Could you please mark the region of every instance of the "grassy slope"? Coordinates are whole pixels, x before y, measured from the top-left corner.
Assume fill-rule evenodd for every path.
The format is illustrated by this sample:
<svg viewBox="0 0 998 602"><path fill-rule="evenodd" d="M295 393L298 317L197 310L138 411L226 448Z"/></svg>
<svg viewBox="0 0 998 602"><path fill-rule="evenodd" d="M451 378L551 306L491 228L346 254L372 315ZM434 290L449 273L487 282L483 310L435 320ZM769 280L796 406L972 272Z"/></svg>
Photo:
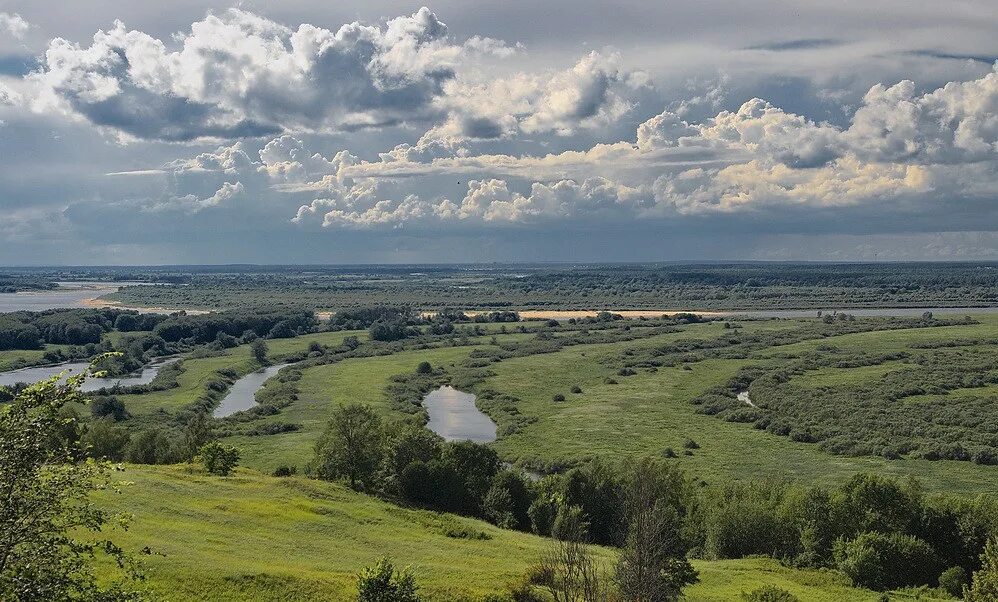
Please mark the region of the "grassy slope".
<svg viewBox="0 0 998 602"><path fill-rule="evenodd" d="M108 497L111 506L135 515L129 531L115 535L115 539L133 551L148 545L153 553L143 558L152 595L158 600L350 600L354 594L354 574L386 553L400 563L414 566L428 601L477 600L486 593L500 589L538 559L549 542L535 536L503 530L475 520L444 514L399 508L335 485L302 479L276 479L243 469L230 478L207 477L193 467L127 467L121 477L133 483L119 496ZM739 593L767 583L778 585L809 601L876 600L874 593L848 587L839 574L786 569L765 558L696 563L703 581L689 590L689 601L735 600ZM446 532L486 533L491 539L454 538ZM611 552L602 552L607 562L612 560Z"/></svg>

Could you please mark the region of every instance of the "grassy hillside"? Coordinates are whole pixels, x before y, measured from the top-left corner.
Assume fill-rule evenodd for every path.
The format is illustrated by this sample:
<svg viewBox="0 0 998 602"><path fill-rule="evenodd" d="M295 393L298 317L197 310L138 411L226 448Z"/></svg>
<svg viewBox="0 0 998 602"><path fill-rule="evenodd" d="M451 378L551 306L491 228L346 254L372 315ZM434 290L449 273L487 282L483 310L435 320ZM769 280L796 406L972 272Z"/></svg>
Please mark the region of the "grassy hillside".
<svg viewBox="0 0 998 602"><path fill-rule="evenodd" d="M230 478L208 477L194 467L126 467L120 477L132 483L119 495L107 495L108 504L135 517L128 531L116 533L116 539L133 551L148 546L152 554L141 556L148 576L147 586L156 599L167 601L350 600L354 594L354 577L358 570L386 553L400 563L413 565L428 601L477 600L521 575L528 565L536 561L549 542L535 536L499 529L484 522L440 513L405 509L347 490L341 486L298 478L278 479L243 469ZM851 588L837 573L788 569L767 558L695 563L703 582L689 589L689 601L727 601L762 584L778 585L809 601L877 600L873 592ZM603 559L612 563L612 552L603 551Z"/></svg>

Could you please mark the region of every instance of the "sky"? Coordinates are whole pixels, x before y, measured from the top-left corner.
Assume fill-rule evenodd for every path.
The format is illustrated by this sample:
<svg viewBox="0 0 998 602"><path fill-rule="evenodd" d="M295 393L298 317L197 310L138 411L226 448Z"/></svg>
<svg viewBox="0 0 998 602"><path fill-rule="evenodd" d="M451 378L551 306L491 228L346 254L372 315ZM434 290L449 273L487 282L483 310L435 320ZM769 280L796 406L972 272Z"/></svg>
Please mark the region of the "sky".
<svg viewBox="0 0 998 602"><path fill-rule="evenodd" d="M424 5L383 0L307 0L220 2L0 0L0 265L726 260L998 260L998 4L992 0L915 1L889 0L620 1L512 0L482 4L453 0Z"/></svg>

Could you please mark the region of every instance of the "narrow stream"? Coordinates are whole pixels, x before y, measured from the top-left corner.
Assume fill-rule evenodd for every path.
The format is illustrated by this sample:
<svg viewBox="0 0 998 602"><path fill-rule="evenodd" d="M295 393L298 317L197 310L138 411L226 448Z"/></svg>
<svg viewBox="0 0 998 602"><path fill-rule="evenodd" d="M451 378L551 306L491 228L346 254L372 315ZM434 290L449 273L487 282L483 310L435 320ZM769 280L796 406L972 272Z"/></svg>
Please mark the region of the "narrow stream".
<svg viewBox="0 0 998 602"><path fill-rule="evenodd" d="M213 413L213 418L223 418L238 412L248 410L256 405L255 394L263 386L266 381L275 376L283 368L291 364L282 363L269 366L255 372L243 376L234 383Z"/></svg>
<svg viewBox="0 0 998 602"><path fill-rule="evenodd" d="M19 383L32 383L47 379L66 372L70 375L76 375L90 366L89 362L70 362L61 364L24 368L0 373L0 386L9 386ZM161 367L176 362L181 358L174 357L154 360L141 369L138 373L120 377L98 378L87 378L80 390L89 392L118 385L125 386L143 385L151 383Z"/></svg>
<svg viewBox="0 0 998 602"><path fill-rule="evenodd" d="M448 441L469 440L478 443L488 443L496 440L497 426L490 418L479 410L475 404L476 396L455 389L449 386L444 386L427 394L423 402L429 416L427 427Z"/></svg>

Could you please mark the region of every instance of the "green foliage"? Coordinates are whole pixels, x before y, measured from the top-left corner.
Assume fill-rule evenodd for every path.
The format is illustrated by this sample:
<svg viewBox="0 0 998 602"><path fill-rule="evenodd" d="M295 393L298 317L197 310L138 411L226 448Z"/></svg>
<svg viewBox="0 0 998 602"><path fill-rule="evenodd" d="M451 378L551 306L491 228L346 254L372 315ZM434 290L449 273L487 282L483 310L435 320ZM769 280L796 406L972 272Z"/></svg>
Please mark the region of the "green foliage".
<svg viewBox="0 0 998 602"><path fill-rule="evenodd" d="M413 571L408 567L397 571L389 558L383 557L374 566L363 568L357 578L358 584L357 602L419 602L418 589Z"/></svg>
<svg viewBox="0 0 998 602"><path fill-rule="evenodd" d="M264 340L260 339L254 339L250 345L251 354L258 363L267 364L268 347Z"/></svg>
<svg viewBox="0 0 998 602"><path fill-rule="evenodd" d="M96 398L91 402L90 407L92 415L96 418L101 418L108 417L115 421L121 421L131 417L121 400L114 396L101 396Z"/></svg>
<svg viewBox="0 0 998 602"><path fill-rule="evenodd" d="M235 447L223 445L217 441L211 442L202 447L198 456L201 463L210 474L221 476L228 476L237 465L240 458L240 453Z"/></svg>
<svg viewBox="0 0 998 602"><path fill-rule="evenodd" d="M526 531L530 529L531 521L528 511L533 501L529 484L520 471L504 470L496 474L482 502L482 511L487 520L501 527Z"/></svg>
<svg viewBox="0 0 998 602"><path fill-rule="evenodd" d="M690 264L524 268L525 273L511 278L508 266L475 267L475 286L467 286L469 273L465 267L432 267L429 274L411 274L405 267L351 266L349 273L363 277L364 286L344 285L343 270L334 267L317 274L313 265L299 270L266 268L231 269L235 274L183 273L184 283L171 286L129 286L110 296L113 300L150 306L223 307L286 303L345 310L344 327L367 328L354 325L375 313L355 313L390 299L422 308L468 307L502 310L544 307L593 310L594 298L607 307L653 308L684 307L707 309L756 309L844 307L979 306L998 303L998 285L992 271L978 263L840 264ZM339 316L333 316L333 325L339 325Z"/></svg>
<svg viewBox="0 0 998 602"><path fill-rule="evenodd" d="M682 475L673 467L645 459L638 462L626 480L623 497L626 510L627 537L616 566L616 582L623 599L639 602L670 602L680 599L683 588L699 581L698 574L686 557L689 547L682 534L682 514L685 510L682 501L685 484Z"/></svg>
<svg viewBox="0 0 998 602"><path fill-rule="evenodd" d="M941 573L938 579L939 587L955 598L962 598L964 588L968 586L968 577L967 572L963 567L955 566L947 569Z"/></svg>
<svg viewBox="0 0 998 602"><path fill-rule="evenodd" d="M131 436L130 440L125 450L125 461L141 464L167 464L176 463L184 460L188 457L181 437L171 430L163 428L151 428L139 432Z"/></svg>
<svg viewBox="0 0 998 602"><path fill-rule="evenodd" d="M855 584L877 590L893 589L904 586L916 585L935 580L939 573L938 559L930 546L922 540L902 533L865 532L850 540L837 540L834 549L835 558L839 569L853 580Z"/></svg>
<svg viewBox="0 0 998 602"><path fill-rule="evenodd" d="M382 462L383 446L383 432L380 417L368 406L357 404L349 404L336 409L315 446L315 456L311 469L318 478L329 480L346 479L352 489L363 490L377 490L377 471Z"/></svg>
<svg viewBox="0 0 998 602"><path fill-rule="evenodd" d="M963 591L966 602L998 602L998 538L993 538L988 540L984 551L981 556L981 568L974 573L971 586Z"/></svg>
<svg viewBox="0 0 998 602"><path fill-rule="evenodd" d="M765 585L749 592L743 593L741 597L747 602L800 602L798 597L783 589L773 585Z"/></svg>
<svg viewBox="0 0 998 602"><path fill-rule="evenodd" d="M123 426L116 424L114 420L106 418L91 421L86 425L86 429L81 439L81 443L89 457L99 460L121 461L124 457L130 438L129 431Z"/></svg>
<svg viewBox="0 0 998 602"><path fill-rule="evenodd" d="M4 503L0 507L0 599L25 601L70 600L112 602L139 599L120 578L110 582L95 575L90 559L99 554L110 556L121 566L131 568L130 561L121 548L99 534L118 520L94 502L91 496L93 492L110 486L109 465L91 460L81 461L82 449L74 439L64 436L71 429L63 409L69 404L84 401L78 390L86 375L70 377L65 387L53 379L36 384L20 392L15 399L0 410L0 490L5 492ZM124 577L132 577L135 573L126 572Z"/></svg>

